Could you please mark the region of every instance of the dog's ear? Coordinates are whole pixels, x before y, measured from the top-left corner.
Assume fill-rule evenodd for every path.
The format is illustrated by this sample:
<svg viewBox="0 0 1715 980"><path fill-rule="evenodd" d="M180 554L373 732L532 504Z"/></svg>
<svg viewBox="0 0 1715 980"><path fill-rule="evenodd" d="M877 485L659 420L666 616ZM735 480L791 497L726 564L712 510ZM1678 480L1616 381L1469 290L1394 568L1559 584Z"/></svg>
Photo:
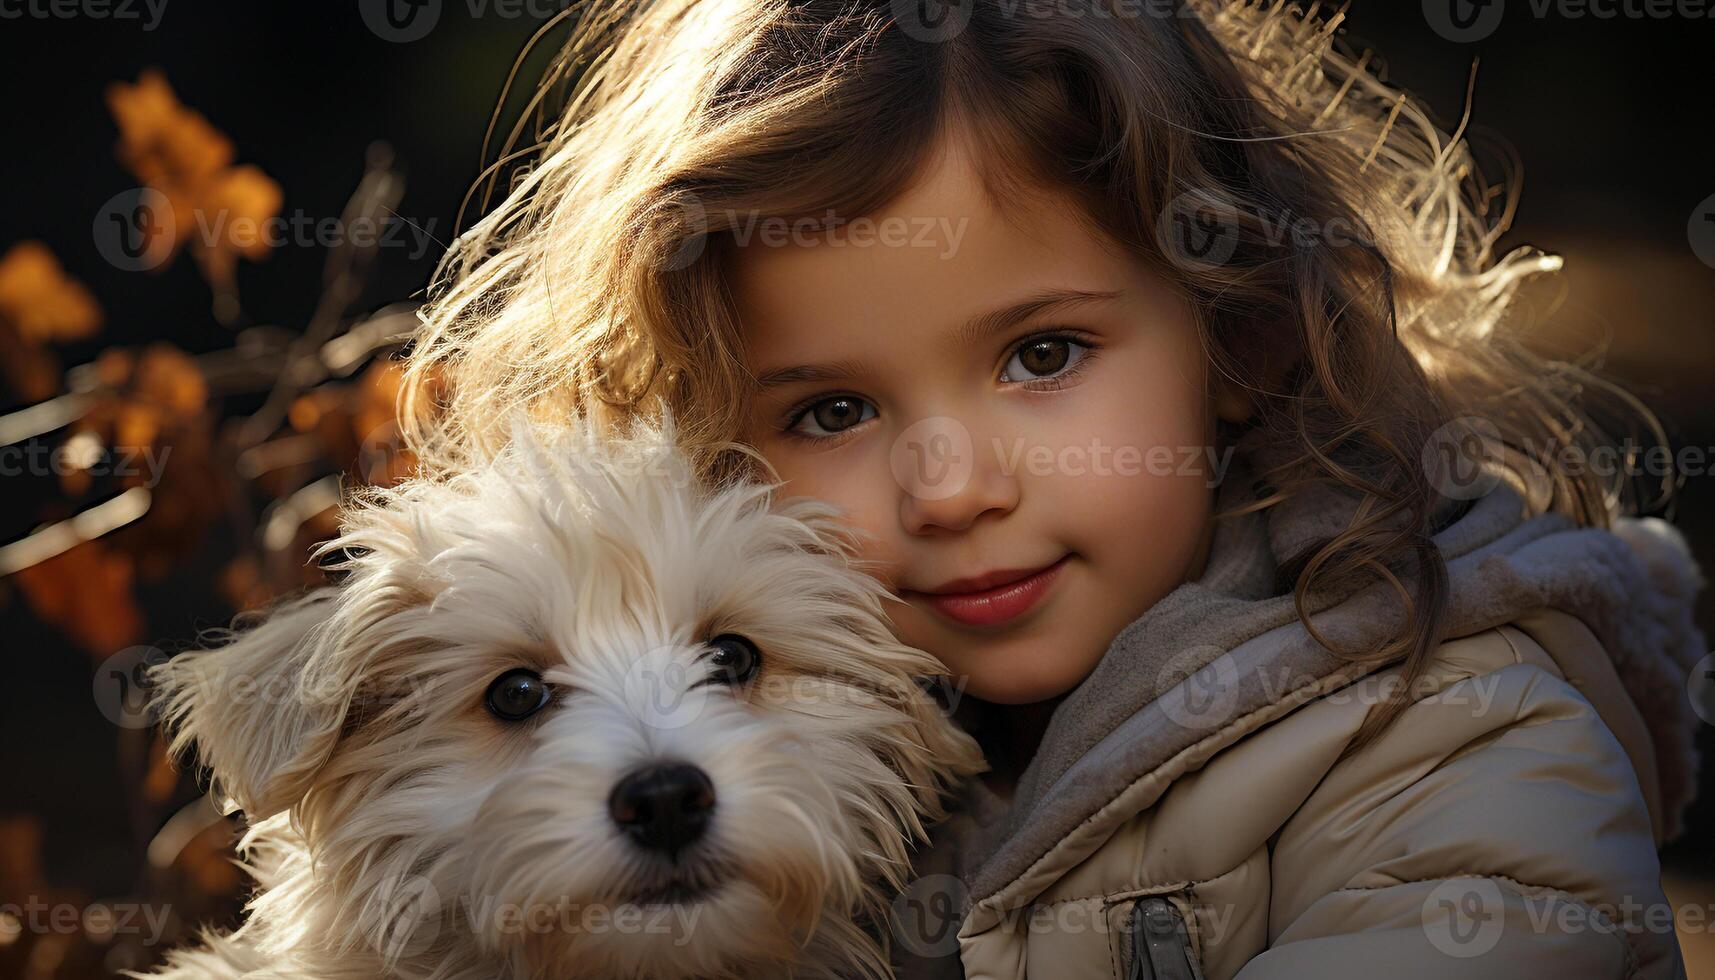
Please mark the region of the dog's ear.
<svg viewBox="0 0 1715 980"><path fill-rule="evenodd" d="M339 736L351 696L340 679L329 673L338 659L328 655L335 640L328 627L336 605L337 589L324 588L288 599L272 608L239 615L225 645L182 653L150 669L149 680L157 716L171 735L171 753L181 756L193 748L212 774L215 795L244 811L252 822L285 810L303 797L315 772L330 755Z"/></svg>

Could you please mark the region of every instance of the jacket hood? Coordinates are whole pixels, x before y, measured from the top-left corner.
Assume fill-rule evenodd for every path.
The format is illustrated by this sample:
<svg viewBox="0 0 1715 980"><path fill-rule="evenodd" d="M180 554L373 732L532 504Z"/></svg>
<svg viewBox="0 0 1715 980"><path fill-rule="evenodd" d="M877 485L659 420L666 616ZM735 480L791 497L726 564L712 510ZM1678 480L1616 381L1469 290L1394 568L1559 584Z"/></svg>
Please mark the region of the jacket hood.
<svg viewBox="0 0 1715 980"><path fill-rule="evenodd" d="M1384 665L1358 665L1322 647L1299 620L1292 594L1275 594L1275 576L1282 559L1346 526L1354 500L1321 491L1218 522L1203 576L1176 589L1118 634L1091 675L1057 707L1035 756L1021 775L1009 804L973 779L966 789L964 829L944 845L974 904L1000 891L1081 828L1086 830L1126 788L1182 751L1260 709L1292 700L1302 703ZM1701 579L1682 536L1661 519L1620 519L1612 531L1580 527L1559 514L1529 517L1523 496L1504 483L1468 503L1433 537L1446 562L1449 584L1444 636L1466 636L1547 607L1576 615L1604 643L1631 698L1652 728L1667 838L1677 836L1696 787L1695 713L1685 691L1690 672L1705 650L1691 613ZM1337 599L1312 600L1311 618L1318 631L1339 649L1365 649L1397 631L1404 617L1394 590L1378 584ZM1220 494L1222 511L1257 493L1245 468L1236 464Z"/></svg>

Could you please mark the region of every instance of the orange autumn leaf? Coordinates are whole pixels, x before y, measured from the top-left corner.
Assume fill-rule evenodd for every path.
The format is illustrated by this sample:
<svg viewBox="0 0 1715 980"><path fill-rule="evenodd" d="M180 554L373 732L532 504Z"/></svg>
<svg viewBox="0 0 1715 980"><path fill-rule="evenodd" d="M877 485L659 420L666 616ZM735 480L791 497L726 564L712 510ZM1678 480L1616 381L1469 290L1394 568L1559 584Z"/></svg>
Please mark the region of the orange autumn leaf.
<svg viewBox="0 0 1715 980"><path fill-rule="evenodd" d="M114 83L107 88L107 103L120 131L119 159L141 180L167 194L171 188L200 186L231 166L235 152L231 141L198 113L182 105L159 69L148 69L142 72L136 84Z"/></svg>
<svg viewBox="0 0 1715 980"><path fill-rule="evenodd" d="M121 349L104 350L95 363L97 376L110 387L98 403L72 426L62 448L66 468L61 474L61 487L69 496L83 495L92 485L84 466L102 458L102 448L113 447L135 461L137 452L148 448L161 457L173 447L183 456L189 447L185 429L195 428L208 400L207 383L191 355L164 343L154 343L137 356ZM133 470L122 480L128 485L141 485L142 474ZM157 501L157 508L171 503Z"/></svg>
<svg viewBox="0 0 1715 980"><path fill-rule="evenodd" d="M58 359L52 351L26 344L4 322L0 320L0 373L16 402L27 403L42 401L58 393L61 388L61 367Z"/></svg>
<svg viewBox="0 0 1715 980"><path fill-rule="evenodd" d="M390 486L413 474L418 468L417 456L405 444L398 420L401 393L404 387L404 371L399 361L384 357L372 363L358 380L355 403L351 417L352 434L358 441L357 471L366 483ZM438 375L426 380L427 392L420 392L416 408L419 412L436 403L439 381Z"/></svg>
<svg viewBox="0 0 1715 980"><path fill-rule="evenodd" d="M14 245L0 260L0 319L10 325L23 343L38 347L48 343L86 338L98 331L102 322L102 313L93 296L84 286L67 275L51 251L40 242L26 241Z"/></svg>
<svg viewBox="0 0 1715 980"><path fill-rule="evenodd" d="M174 864L175 869L182 872L196 891L202 895L230 895L238 893L244 882L234 861L232 828L224 822L217 822L195 835L178 854Z"/></svg>
<svg viewBox="0 0 1715 980"><path fill-rule="evenodd" d="M207 403L208 393L206 381L191 355L168 344L155 342L145 350L138 362L131 380L133 396L136 400L160 408L175 420L189 419L200 413Z"/></svg>
<svg viewBox="0 0 1715 980"><path fill-rule="evenodd" d="M149 506L142 516L108 539L130 556L136 575L145 580L159 580L200 547L206 531L220 517L229 491L228 476L217 458L207 382L194 357L166 343L155 343L140 351L109 351L95 362L96 374L109 386L100 390L93 405L69 427L61 448L71 465L61 476L62 489L74 495L90 489L76 461L109 458L124 460L124 469L115 468L107 480L109 489L143 487L150 490Z"/></svg>
<svg viewBox="0 0 1715 980"><path fill-rule="evenodd" d="M231 169L220 175L209 186L205 200L205 208L224 215L226 219L218 228L219 240L210 244L257 261L267 256L270 248L268 238L262 231L264 224L279 213L284 200L279 185L255 166L243 165Z"/></svg>
<svg viewBox="0 0 1715 980"><path fill-rule="evenodd" d="M18 571L13 578L38 617L58 627L93 656L105 657L135 642L144 629L143 616L132 590L133 575L131 558L98 540L83 542L58 555Z"/></svg>
<svg viewBox="0 0 1715 980"><path fill-rule="evenodd" d="M259 261L272 248L263 224L278 215L284 199L279 185L254 165L233 166L235 152L231 141L199 113L182 105L160 71L144 70L136 84L114 83L107 90L107 103L121 133L117 157L143 184L163 196L172 215L165 253L155 267L161 267L188 240L206 279L218 288L229 293L234 287L237 256ZM150 228L168 227L166 222L150 222Z"/></svg>
<svg viewBox="0 0 1715 980"><path fill-rule="evenodd" d="M158 730L151 741L148 768L141 787L144 799L153 804L162 805L170 801L179 784L179 773L168 750L170 741Z"/></svg>
<svg viewBox="0 0 1715 980"><path fill-rule="evenodd" d="M0 815L0 894L14 896L40 890L43 882L41 861L42 830L39 818L26 814Z"/></svg>
<svg viewBox="0 0 1715 980"><path fill-rule="evenodd" d="M218 577L218 591L235 610L251 609L264 604L276 594L263 579L263 571L260 563L254 555L238 555L222 569Z"/></svg>

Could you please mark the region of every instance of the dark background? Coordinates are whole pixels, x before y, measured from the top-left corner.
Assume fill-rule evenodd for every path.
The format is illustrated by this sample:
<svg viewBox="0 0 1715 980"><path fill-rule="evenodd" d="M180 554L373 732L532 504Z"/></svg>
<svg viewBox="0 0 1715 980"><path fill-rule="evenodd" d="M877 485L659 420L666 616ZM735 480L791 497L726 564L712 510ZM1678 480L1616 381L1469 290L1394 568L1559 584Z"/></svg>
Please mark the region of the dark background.
<svg viewBox="0 0 1715 980"><path fill-rule="evenodd" d="M472 16L467 0L445 0L438 25L423 40L394 44L366 28L355 0L291 3L170 0L153 31L134 20L0 18L0 252L22 239L41 239L106 308L107 324L97 338L61 348L67 366L88 360L100 347L165 339L193 353L230 346L234 333L211 315L209 289L186 260L156 275L121 271L102 259L90 229L100 207L137 180L115 161L116 130L102 99L105 87L157 65L185 103L233 138L240 162L257 163L284 188L284 214L336 217L362 175L366 147L374 140L390 143L408 185L397 212L446 243L454 235L454 214L478 169L483 132L514 57L546 13ZM1688 247L1688 221L1715 189L1708 139L1709 55L1715 51L1715 20L1536 17L1525 0L1512 0L1499 30L1478 43L1453 43L1431 29L1417 0L1356 0L1347 20L1349 40L1384 54L1390 79L1422 95L1450 123L1460 115L1472 61L1479 61L1472 123L1509 141L1525 163L1524 195L1509 243L1530 243L1567 255L1561 284L1532 294L1523 305L1543 346L1565 353L1607 344L1609 369L1660 412L1683 445L1715 446L1715 410L1708 376L1715 363L1715 275ZM29 812L42 820L45 872L57 882L97 896L134 888L141 858L122 792L113 730L91 698L93 662L0 585L0 752L0 815ZM141 588L150 643L169 644L229 618L233 610L206 585L232 543L215 535L183 572ZM240 262L238 276L248 323L304 324L318 298L324 253L317 247L287 244L260 263ZM359 309L407 297L424 287L440 249L415 257L406 244L383 249ZM1692 831L1663 858L1677 889L1715 878L1708 828L1715 808L1707 799L1691 816ZM1683 486L1675 514L1708 565L1715 562L1715 510L1709 476L1693 476ZM33 489L0 482L0 543L20 537L35 524ZM526 64L514 105L525 96L545 51ZM1715 624L1707 595L1699 622L1707 633Z"/></svg>

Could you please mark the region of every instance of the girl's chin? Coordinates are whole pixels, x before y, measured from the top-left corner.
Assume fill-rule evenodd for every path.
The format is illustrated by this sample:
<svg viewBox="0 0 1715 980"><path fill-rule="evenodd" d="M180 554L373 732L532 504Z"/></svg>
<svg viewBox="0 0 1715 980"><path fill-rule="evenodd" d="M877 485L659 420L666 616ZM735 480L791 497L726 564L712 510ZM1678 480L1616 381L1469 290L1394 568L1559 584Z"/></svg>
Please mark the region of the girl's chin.
<svg viewBox="0 0 1715 980"><path fill-rule="evenodd" d="M987 670L962 676L955 669L951 683L955 690L962 690L963 694L997 705L1020 706L1045 702L1065 694L1077 686L1084 674L1069 674L1053 677L1020 677L1020 672L1008 672L1008 676L992 676L996 672Z"/></svg>

